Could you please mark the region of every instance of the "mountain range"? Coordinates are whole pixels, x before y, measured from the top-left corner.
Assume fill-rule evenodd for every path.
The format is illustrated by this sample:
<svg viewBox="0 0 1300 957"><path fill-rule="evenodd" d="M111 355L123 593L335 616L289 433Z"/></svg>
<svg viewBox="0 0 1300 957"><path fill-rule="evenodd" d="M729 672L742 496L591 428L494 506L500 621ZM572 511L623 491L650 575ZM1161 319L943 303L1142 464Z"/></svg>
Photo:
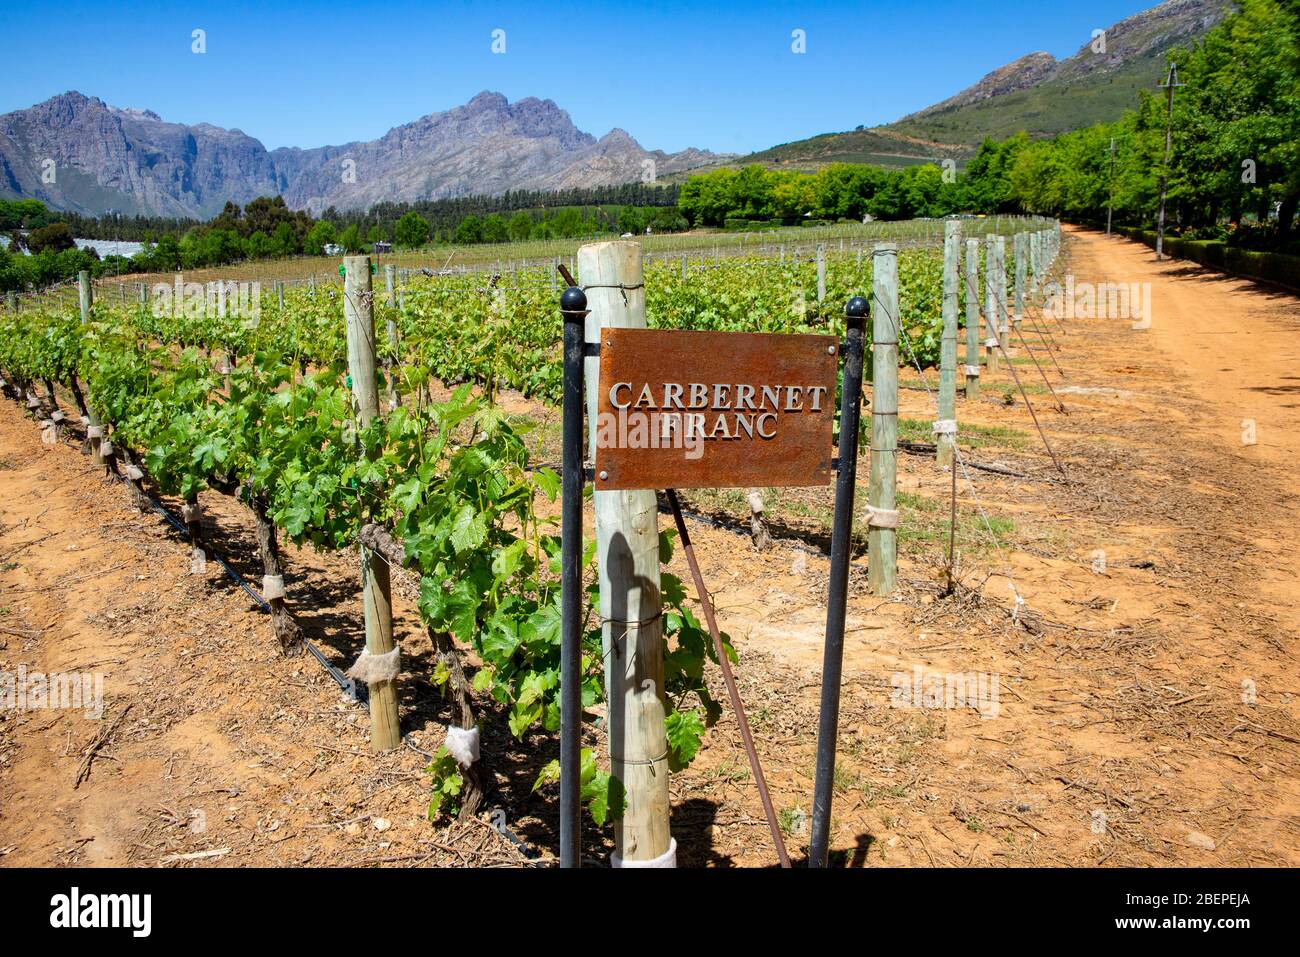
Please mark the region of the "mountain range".
<svg viewBox="0 0 1300 957"><path fill-rule="evenodd" d="M293 209L364 208L381 201L413 201L518 190L548 190L621 184L680 172L716 161L718 155L693 148L671 154L643 149L627 132L616 128L599 139L575 127L568 113L549 100L526 98L511 104L501 93L482 92L465 104L394 128L378 140L309 149L283 148L268 151L261 142L237 129L169 123L152 111L118 108L77 92L64 93L29 108L0 116L0 196L38 198L55 208L93 215L107 212L205 218L217 214L228 199L241 204L258 196L280 194Z"/></svg>
<svg viewBox="0 0 1300 957"><path fill-rule="evenodd" d="M270 149L238 129L169 123L150 110L117 108L77 92L64 93L32 107L0 116L0 197L34 197L55 208L93 215L109 212L203 218L214 216L228 200L243 204L259 195L282 195L291 207L311 210L365 208L382 201L411 201L519 191L614 185L656 177L670 182L713 167L760 163L769 167L811 170L836 160L895 166L971 156L985 137L1001 138L1023 129L1034 136L1048 136L1119 116L1136 104L1139 88L1153 89L1163 76L1168 51L1199 39L1233 7L1231 0L1168 0L1094 35L1075 55L1059 61L1047 52L1033 52L995 70L954 96L886 125L821 135L741 157L692 148L671 154L646 150L625 131L616 128L599 139L576 128L568 113L548 99L524 98L512 104L502 94L484 91L465 104L394 128L377 140L306 149Z"/></svg>

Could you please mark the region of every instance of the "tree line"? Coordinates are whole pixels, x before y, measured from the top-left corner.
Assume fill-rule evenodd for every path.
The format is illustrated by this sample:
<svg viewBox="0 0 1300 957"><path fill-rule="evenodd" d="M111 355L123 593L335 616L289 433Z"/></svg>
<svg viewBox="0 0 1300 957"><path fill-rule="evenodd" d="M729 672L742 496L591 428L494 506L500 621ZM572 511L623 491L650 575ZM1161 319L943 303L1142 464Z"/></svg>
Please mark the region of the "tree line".
<svg viewBox="0 0 1300 957"><path fill-rule="evenodd" d="M1235 246L1300 253L1300 239L1295 233L1297 207L1300 202L1300 0L1241 0L1239 7L1192 48L1171 53L1181 87L1175 89L1171 116L1165 90L1141 91L1138 106L1113 123L1100 124L1040 142L1021 135L982 149L989 170L987 204L1092 222L1103 221L1112 202L1115 223L1154 226L1158 213L1161 178L1167 177L1167 228L1172 234L1191 239L1219 239ZM1167 123L1172 131L1171 159L1166 170L1164 158Z"/></svg>
<svg viewBox="0 0 1300 957"><path fill-rule="evenodd" d="M812 173L765 169L760 165L718 170L689 179L682 187L678 207L692 224L715 227L795 224L809 221L938 217L961 213L1029 212L1091 222L1104 221L1111 203L1116 221L1151 227L1157 218L1161 178L1167 178L1167 220L1174 236L1219 239L1249 248L1300 252L1294 230L1300 195L1300 0L1242 0L1239 7L1195 45L1169 54L1179 73L1170 119L1163 90L1140 91L1138 105L1114 123L1104 123L1041 141L1023 132L999 142L987 139L962 171L929 164L896 169L836 163ZM1164 157L1167 122L1171 129L1173 149L1167 170Z"/></svg>

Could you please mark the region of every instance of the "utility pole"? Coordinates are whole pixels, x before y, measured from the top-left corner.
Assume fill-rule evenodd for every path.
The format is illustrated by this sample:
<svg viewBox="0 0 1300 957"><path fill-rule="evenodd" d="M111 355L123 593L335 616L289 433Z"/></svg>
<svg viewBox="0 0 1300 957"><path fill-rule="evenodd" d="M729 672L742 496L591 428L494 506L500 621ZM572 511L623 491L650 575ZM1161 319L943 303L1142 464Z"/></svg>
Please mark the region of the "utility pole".
<svg viewBox="0 0 1300 957"><path fill-rule="evenodd" d="M1110 158L1110 165L1108 193L1107 237L1112 236L1113 201L1114 195L1114 176L1116 152L1116 142L1114 137L1111 137L1110 144L1108 151Z"/></svg>
<svg viewBox="0 0 1300 957"><path fill-rule="evenodd" d="M1160 188L1160 202L1157 239L1157 261L1163 261L1163 244L1166 216L1166 202L1168 179L1168 172L1172 146L1172 114L1174 91L1184 86L1178 79L1176 63L1171 62L1166 82L1159 85L1167 91L1167 117L1165 149Z"/></svg>

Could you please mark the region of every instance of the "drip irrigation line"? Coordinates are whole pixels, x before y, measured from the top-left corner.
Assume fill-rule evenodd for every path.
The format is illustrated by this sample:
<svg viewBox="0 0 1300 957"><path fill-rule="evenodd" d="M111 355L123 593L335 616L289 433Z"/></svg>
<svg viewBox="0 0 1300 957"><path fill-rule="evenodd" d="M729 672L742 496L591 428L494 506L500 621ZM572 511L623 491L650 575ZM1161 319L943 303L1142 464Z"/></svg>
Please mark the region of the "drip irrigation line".
<svg viewBox="0 0 1300 957"><path fill-rule="evenodd" d="M304 637L303 642L306 649L326 670L333 679L349 697L368 708L368 687L346 676L330 662L313 642ZM209 547L213 557L222 567L229 578L251 597L261 610L270 613L271 606L216 550ZM189 530L169 509L147 492L137 489L156 511L184 536L189 537ZM129 480L123 474L111 473L112 477L124 484L129 484Z"/></svg>

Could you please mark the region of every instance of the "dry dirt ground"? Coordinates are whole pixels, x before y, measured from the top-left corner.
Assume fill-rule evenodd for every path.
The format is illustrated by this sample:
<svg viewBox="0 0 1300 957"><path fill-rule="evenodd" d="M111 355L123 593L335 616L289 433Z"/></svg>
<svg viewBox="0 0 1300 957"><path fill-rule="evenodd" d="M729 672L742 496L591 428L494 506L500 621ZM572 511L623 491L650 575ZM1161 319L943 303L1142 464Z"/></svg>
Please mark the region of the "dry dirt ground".
<svg viewBox="0 0 1300 957"><path fill-rule="evenodd" d="M1300 724L1295 639L1300 620L1295 411L1300 404L1300 298L1155 257L1138 243L1070 230L1062 263L1078 282L1150 282L1150 328L1119 319L1040 320L1066 375L1047 372L1067 411L1059 412L1022 345L1016 366L1069 480L1056 472L1006 371L986 375L983 398L959 401L958 418L969 431L963 460L1019 474L969 469L958 477L960 588L951 598L941 592L950 475L925 454L899 456L904 518L898 593L882 601L867 590L865 552L852 567L832 845L836 863L848 865L1300 865ZM431 649L417 622L409 581L397 585L397 628L405 650L400 707L411 747L378 757L367 752L367 717L310 658L279 658L268 620L216 564L190 575L186 542L154 513L137 513L122 485L96 476L72 437L49 447L16 403L0 403L0 670L103 672L106 709L100 720L71 710L0 711L0 865L546 865L555 846L555 794L530 791L538 767L557 753L550 735L513 742L501 715L485 708L484 756L496 780L490 802L522 847L481 819L434 827L426 821L425 751L438 746L448 710L428 682ZM737 674L793 858L804 856L812 787L827 569L824 534L828 492L777 494L768 508L775 542L761 553L726 518L728 499L694 495L691 531L721 617L741 656ZM694 765L672 779L673 823L682 866L771 866L776 857L731 715L710 730ZM361 649L360 601L353 560L287 550L291 609L326 656L343 665ZM996 675L997 698L951 707L892 707L895 676ZM237 570L257 582L252 520L236 501L205 493L206 533ZM901 415L926 422L936 417L928 393L904 390ZM609 836L587 822L585 853L593 864L607 859ZM520 401L518 410L553 423L554 413ZM690 581L679 553L668 570ZM903 380L937 384L933 370Z"/></svg>

